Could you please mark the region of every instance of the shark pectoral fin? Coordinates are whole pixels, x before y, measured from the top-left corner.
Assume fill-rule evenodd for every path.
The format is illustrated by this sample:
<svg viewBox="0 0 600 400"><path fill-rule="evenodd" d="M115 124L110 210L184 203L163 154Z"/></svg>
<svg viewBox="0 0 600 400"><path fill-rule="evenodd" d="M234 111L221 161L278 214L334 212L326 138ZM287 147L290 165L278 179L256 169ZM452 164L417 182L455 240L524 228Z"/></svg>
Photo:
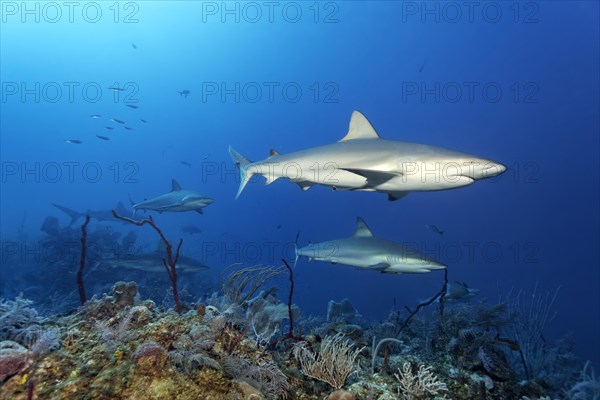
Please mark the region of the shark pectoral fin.
<svg viewBox="0 0 600 400"><path fill-rule="evenodd" d="M407 266L404 264L396 264L390 266L390 271L394 273L428 273L432 271L426 268L420 268Z"/></svg>
<svg viewBox="0 0 600 400"><path fill-rule="evenodd" d="M394 201L398 200L402 198L408 194L408 192L405 192L399 191L397 192L388 192L388 201Z"/></svg>
<svg viewBox="0 0 600 400"><path fill-rule="evenodd" d="M201 209L194 210L200 214L203 214L203 210L202 209Z"/></svg>
<svg viewBox="0 0 600 400"><path fill-rule="evenodd" d="M366 186L377 186L399 176L399 174L394 173L375 170L360 169L354 168L339 168L341 169L355 174L363 177L367 179Z"/></svg>
<svg viewBox="0 0 600 400"><path fill-rule="evenodd" d="M184 203L193 201L202 200L203 198L203 196L193 195L189 195L187 196L186 196L181 199L180 204L184 204Z"/></svg>
<svg viewBox="0 0 600 400"><path fill-rule="evenodd" d="M360 112L355 110L353 111L349 125L349 130L345 137L340 140L340 142L358 139L379 139L380 137L365 116Z"/></svg>
<svg viewBox="0 0 600 400"><path fill-rule="evenodd" d="M366 268L368 269L383 272L391 266L387 263L379 263L377 264L371 265Z"/></svg>

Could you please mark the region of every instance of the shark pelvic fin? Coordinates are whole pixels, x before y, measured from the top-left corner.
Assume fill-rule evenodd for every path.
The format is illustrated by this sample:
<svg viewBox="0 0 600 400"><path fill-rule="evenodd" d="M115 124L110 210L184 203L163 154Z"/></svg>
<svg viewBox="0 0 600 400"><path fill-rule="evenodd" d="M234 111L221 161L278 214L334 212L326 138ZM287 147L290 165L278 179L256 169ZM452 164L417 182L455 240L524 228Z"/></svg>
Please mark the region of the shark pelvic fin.
<svg viewBox="0 0 600 400"><path fill-rule="evenodd" d="M277 176L269 175L264 176L266 177L265 186L270 184L280 178Z"/></svg>
<svg viewBox="0 0 600 400"><path fill-rule="evenodd" d="M174 179L172 179L172 191L181 191L182 189L181 185Z"/></svg>
<svg viewBox="0 0 600 400"><path fill-rule="evenodd" d="M363 177L367 179L367 186L377 186L399 176L398 174L387 172L380 171L376 170L372 170L352 168L339 168L341 169L355 174Z"/></svg>
<svg viewBox="0 0 600 400"><path fill-rule="evenodd" d="M353 237L357 238L358 237L373 237L373 235L371 231L365 222L361 217L357 217L357 227Z"/></svg>
<svg viewBox="0 0 600 400"><path fill-rule="evenodd" d="M314 185L307 181L296 181L298 182L294 182L299 185L300 188L304 191L305 191L309 189Z"/></svg>
<svg viewBox="0 0 600 400"><path fill-rule="evenodd" d="M390 265L386 263L377 263L379 264L370 265L367 269L379 271L383 273L386 269L390 267Z"/></svg>
<svg viewBox="0 0 600 400"><path fill-rule="evenodd" d="M339 141L342 142L358 139L381 139L377 133L365 116L360 112L355 110L352 114L349 126L349 130L345 137Z"/></svg>
<svg viewBox="0 0 600 400"><path fill-rule="evenodd" d="M388 201L394 201L398 200L402 198L408 194L408 192L396 191L398 192L388 192Z"/></svg>

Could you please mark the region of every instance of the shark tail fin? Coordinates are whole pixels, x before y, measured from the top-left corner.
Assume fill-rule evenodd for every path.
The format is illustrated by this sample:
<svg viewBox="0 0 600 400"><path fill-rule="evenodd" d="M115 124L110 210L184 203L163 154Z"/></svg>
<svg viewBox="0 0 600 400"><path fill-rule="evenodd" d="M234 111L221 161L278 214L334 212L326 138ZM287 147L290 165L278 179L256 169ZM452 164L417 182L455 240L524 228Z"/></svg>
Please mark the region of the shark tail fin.
<svg viewBox="0 0 600 400"><path fill-rule="evenodd" d="M254 173L252 171L248 171L248 166L252 163L230 146L229 148L229 152L237 168L240 175L240 185L238 191L236 195L236 199L239 197L242 191Z"/></svg>
<svg viewBox="0 0 600 400"><path fill-rule="evenodd" d="M74 210L59 205L54 203L51 204L66 214L71 218L69 225L72 225L76 220L82 216L83 216L83 214Z"/></svg>
<svg viewBox="0 0 600 400"><path fill-rule="evenodd" d="M295 268L297 263L300 256L298 252L299 248L298 244L299 240L300 232L298 232L295 239L294 248L295 259L294 262L294 268Z"/></svg>
<svg viewBox="0 0 600 400"><path fill-rule="evenodd" d="M136 214L137 208L135 206L136 203L135 202L132 198L130 194L128 194L128 196L130 203L132 207L132 218L135 217L135 212Z"/></svg>

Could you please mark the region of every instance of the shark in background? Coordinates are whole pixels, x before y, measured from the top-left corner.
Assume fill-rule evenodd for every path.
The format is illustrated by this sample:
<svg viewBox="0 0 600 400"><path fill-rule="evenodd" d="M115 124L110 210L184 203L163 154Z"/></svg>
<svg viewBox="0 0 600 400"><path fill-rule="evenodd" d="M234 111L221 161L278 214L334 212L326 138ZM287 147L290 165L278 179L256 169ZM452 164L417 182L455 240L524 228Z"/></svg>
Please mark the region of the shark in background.
<svg viewBox="0 0 600 400"><path fill-rule="evenodd" d="M378 271L384 273L427 273L439 269L445 269L446 265L421 253L412 247L402 244L375 237L363 219L358 216L356 231L351 237L311 244L300 248L296 247L296 263L300 257L336 264L342 264L368 270Z"/></svg>
<svg viewBox="0 0 600 400"><path fill-rule="evenodd" d="M180 212L195 211L203 215L203 209L214 202L213 198L206 197L196 192L183 189L174 178L172 181L172 190L168 193L149 199L136 203L131 201L133 209L133 216L139 210L143 210L156 211L160 213L165 212Z"/></svg>
<svg viewBox="0 0 600 400"><path fill-rule="evenodd" d="M296 183L305 191L316 185L328 186L340 190L376 191L388 194L388 200L396 200L413 191L431 191L451 189L467 186L478 180L493 177L501 174L506 170L505 166L497 162L465 153L430 145L381 139L366 117L358 111L353 111L347 135L336 143L284 154L271 149L269 157L262 161L252 162L230 147L229 152L240 174L240 185L236 196L236 200L252 176L261 175L265 177L267 186L282 177Z"/></svg>
<svg viewBox="0 0 600 400"><path fill-rule="evenodd" d="M91 219L95 219L98 221L110 221L115 222L117 221L114 217L112 213L112 209L104 210L88 210L85 212L80 212L51 202L52 205L68 215L71 219L69 226L76 222L80 218L84 217L85 215L89 215ZM128 209L121 203L123 202L118 202L114 209L118 214L123 215L128 212Z"/></svg>
<svg viewBox="0 0 600 400"><path fill-rule="evenodd" d="M125 254L119 257L113 257L102 259L96 262L93 269L116 269L135 270L147 273L165 273L166 270L162 260L165 258L164 252L156 252L137 254ZM197 260L183 255L180 255L176 265L177 272L182 273L193 273L203 271L209 269L209 267Z"/></svg>

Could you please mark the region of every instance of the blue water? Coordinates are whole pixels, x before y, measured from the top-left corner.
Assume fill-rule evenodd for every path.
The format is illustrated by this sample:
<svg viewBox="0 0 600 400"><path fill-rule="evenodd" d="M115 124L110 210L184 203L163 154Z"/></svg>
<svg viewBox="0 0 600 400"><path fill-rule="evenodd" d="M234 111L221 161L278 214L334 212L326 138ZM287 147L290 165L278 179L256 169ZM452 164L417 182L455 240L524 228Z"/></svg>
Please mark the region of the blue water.
<svg viewBox="0 0 600 400"><path fill-rule="evenodd" d="M30 243L44 236L39 227L49 214L66 224L70 219L50 204L56 203L81 211L113 208L119 200L129 206L128 196L138 200L167 192L174 177L185 187L217 200L200 215L195 213L154 215L169 238L178 239L180 226L192 223L204 230L199 236L184 236L184 252L202 259L218 275L221 268L237 260L245 264L278 263L283 256L289 259L297 231L303 244L352 235L358 215L365 219L377 237L410 243L448 263L449 279L463 281L480 290L479 299L494 303L509 292L544 295L560 288L553 309L557 316L547 324L546 341L572 334L579 358L600 363L599 218L599 31L597 2L493 3L475 8L472 15L460 3L364 2L277 3L271 16L268 3L174 2L144 1L117 5L97 3L102 13L97 22L92 8L84 19L82 2L69 22L68 9L60 5L61 17L54 23L55 12L31 1L32 15L23 12L24 3L2 2L1 49L1 240L16 241L21 224ZM336 192L320 187L303 192L294 184L281 180L264 188L262 179L254 178L236 201L238 177L227 151L229 144L252 161L264 159L271 148L286 153L335 142L345 135L352 110L362 110L383 138L443 146L501 162L509 168L502 176L456 190L411 194L393 203L379 193ZM443 277L440 271L422 275L387 275L301 259L297 267L295 300L304 315L325 313L327 301L349 297L363 316L375 320L384 319L393 308L413 307L439 290ZM2 296L13 296L27 287L27 278L18 279L22 267L2 265ZM150 229L137 229L140 242L155 243L156 237ZM444 240L424 227L432 223L447 231ZM125 233L133 228L104 222L111 229ZM121 119L134 130L128 131L108 118ZM127 89L117 95L107 88L114 85ZM82 145L64 143L68 139L82 140ZM108 135L111 141L100 141L95 135ZM187 98L177 93L185 89L191 92Z"/></svg>

